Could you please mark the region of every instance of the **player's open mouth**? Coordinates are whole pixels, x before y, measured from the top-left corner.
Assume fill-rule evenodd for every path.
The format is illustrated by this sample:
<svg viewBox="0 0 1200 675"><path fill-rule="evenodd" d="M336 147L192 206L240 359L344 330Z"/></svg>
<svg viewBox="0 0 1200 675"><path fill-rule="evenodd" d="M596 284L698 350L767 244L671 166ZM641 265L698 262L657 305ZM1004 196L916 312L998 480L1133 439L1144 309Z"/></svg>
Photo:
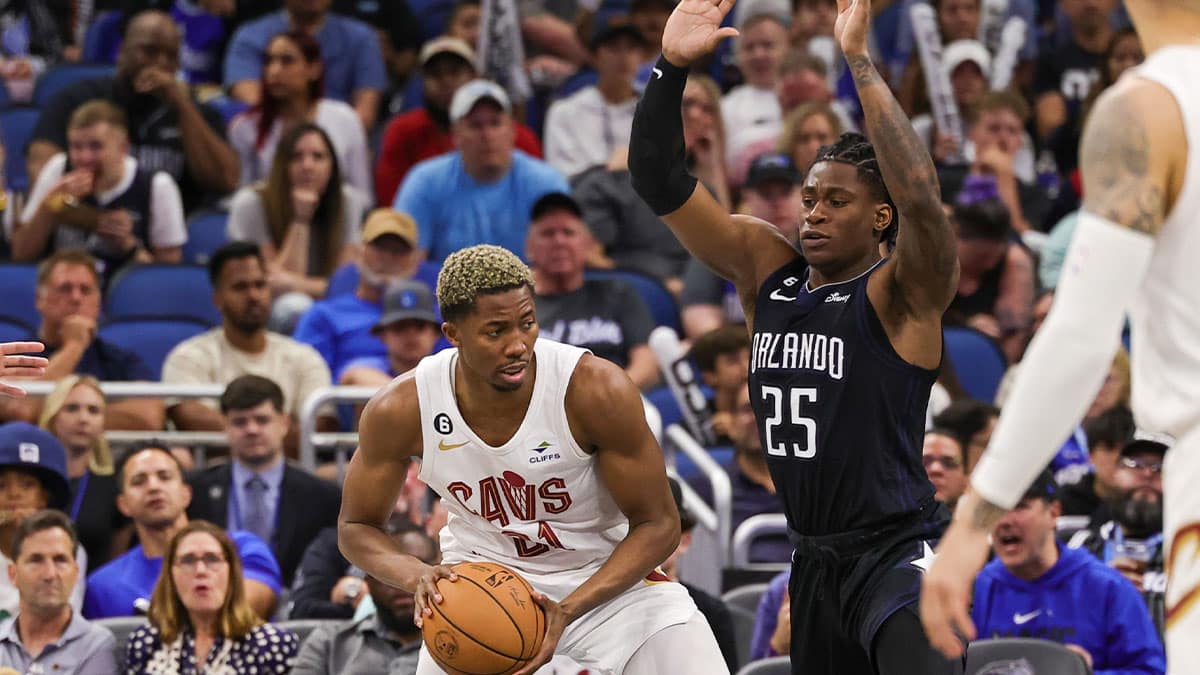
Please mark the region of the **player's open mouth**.
<svg viewBox="0 0 1200 675"><path fill-rule="evenodd" d="M527 367L527 363L522 362L520 363L511 365L501 369L499 372L504 379L511 382L520 382Z"/></svg>

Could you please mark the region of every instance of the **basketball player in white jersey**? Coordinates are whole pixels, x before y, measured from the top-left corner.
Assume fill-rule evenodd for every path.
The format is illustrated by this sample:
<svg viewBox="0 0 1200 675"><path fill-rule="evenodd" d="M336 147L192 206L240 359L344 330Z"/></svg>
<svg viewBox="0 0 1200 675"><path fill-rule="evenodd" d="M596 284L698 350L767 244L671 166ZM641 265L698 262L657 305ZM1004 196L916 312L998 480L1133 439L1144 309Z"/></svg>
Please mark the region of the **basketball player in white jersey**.
<svg viewBox="0 0 1200 675"><path fill-rule="evenodd" d="M421 461L420 478L440 493L450 517L440 536L445 565L466 561L492 561L512 567L529 581L547 615L547 633L541 652L518 675L534 672L557 652L600 674L728 673L711 630L682 585L670 582L656 567L674 551L680 536L679 521L658 444L646 425L640 393L619 367L578 348L538 339L531 272L515 255L500 247L481 245L458 251L447 258L438 279L437 297L445 320L443 332L454 347L424 359L416 369L395 379L368 403L360 420L359 447L348 468L339 525L339 545L347 559L375 578L416 594L417 622L433 613L427 605L441 601L433 582L453 578L446 566L431 566L403 553L382 529L401 490L410 460ZM424 650L418 668L419 675L442 672Z"/></svg>
<svg viewBox="0 0 1200 675"><path fill-rule="evenodd" d="M986 560L989 533L1004 511L1013 507L1083 414L1105 377L1127 313L1132 321L1132 405L1140 428L1173 435L1180 440L1167 454L1163 471L1168 586L1166 632L1169 674L1200 673L1200 219L1200 147L1188 147L1200 139L1200 11L1197 0L1125 0L1147 56L1145 63L1127 73L1100 97L1086 124L1082 142L1083 208L1052 309L1026 355L1014 388L987 450L972 474L970 491L960 500L954 521L941 543L936 560L923 582L922 618L931 642L949 656L962 651L955 630L972 640L976 635L967 610L974 576Z"/></svg>

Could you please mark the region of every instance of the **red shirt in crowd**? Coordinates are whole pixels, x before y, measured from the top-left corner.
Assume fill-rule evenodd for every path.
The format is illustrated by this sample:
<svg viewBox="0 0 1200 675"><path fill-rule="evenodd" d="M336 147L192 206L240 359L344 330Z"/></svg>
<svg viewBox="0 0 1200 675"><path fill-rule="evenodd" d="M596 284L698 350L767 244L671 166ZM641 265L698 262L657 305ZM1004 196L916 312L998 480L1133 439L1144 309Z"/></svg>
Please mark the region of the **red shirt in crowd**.
<svg viewBox="0 0 1200 675"><path fill-rule="evenodd" d="M397 116L388 125L375 169L375 185L378 203L382 205L391 205L402 180L416 163L452 151L454 147L450 133L439 128L423 107ZM516 122L515 148L535 157L542 158L542 147L534 132L524 124Z"/></svg>

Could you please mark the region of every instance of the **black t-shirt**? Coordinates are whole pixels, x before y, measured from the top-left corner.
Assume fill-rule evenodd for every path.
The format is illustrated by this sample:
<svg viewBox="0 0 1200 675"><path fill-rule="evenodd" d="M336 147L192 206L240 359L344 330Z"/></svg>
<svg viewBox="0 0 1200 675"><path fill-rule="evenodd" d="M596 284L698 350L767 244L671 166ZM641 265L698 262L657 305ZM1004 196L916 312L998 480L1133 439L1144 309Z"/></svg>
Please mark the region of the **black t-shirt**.
<svg viewBox="0 0 1200 675"><path fill-rule="evenodd" d="M1058 45L1053 34L1043 39L1036 68L1034 85L1035 97L1055 90L1065 98L1067 109L1067 120L1045 143L1054 153L1059 172L1064 175L1069 174L1078 165L1078 148L1080 137L1082 107L1093 86L1097 86L1103 62L1103 54L1089 52L1081 48L1072 39Z"/></svg>
<svg viewBox="0 0 1200 675"><path fill-rule="evenodd" d="M536 295L536 308L541 337L591 350L595 355L611 361L624 368L628 365L630 348L645 344L655 323L644 301L628 283L617 279L591 279L585 281L583 286L575 291L552 296Z"/></svg>
<svg viewBox="0 0 1200 675"><path fill-rule="evenodd" d="M67 125L70 117L77 108L90 100L99 99L110 101L126 112L131 155L137 159L140 169L150 174L160 170L168 173L179 185L185 212L190 212L218 195L204 194L187 167L178 112L152 95L136 95L125 81L113 76L81 81L60 91L43 107L31 139L50 142L65 150L67 146ZM206 122L221 138L225 138L224 120L217 111L205 105L197 104Z"/></svg>
<svg viewBox="0 0 1200 675"><path fill-rule="evenodd" d="M1045 189L1035 183L1025 183L1018 179L1017 184L1018 197L1025 220L1036 230L1045 232L1055 224L1048 217L1053 203ZM937 169L943 203L954 204L970 171L970 167L963 165L939 165Z"/></svg>
<svg viewBox="0 0 1200 675"><path fill-rule="evenodd" d="M74 372L83 375L90 375L102 381L157 381L156 377L138 354L96 337L84 352ZM51 347L39 355L48 358L57 351L59 347Z"/></svg>
<svg viewBox="0 0 1200 675"><path fill-rule="evenodd" d="M376 29L386 33L393 48L399 51L411 50L416 52L421 46L424 40L420 30L420 24L405 0L334 0L331 10L335 13L357 19Z"/></svg>
<svg viewBox="0 0 1200 675"><path fill-rule="evenodd" d="M77 530L79 541L87 553L89 570L94 571L110 560L111 541L116 531L129 522L118 510L115 503L118 492L118 486L114 475L99 475L89 472L82 477L70 480L70 514ZM82 495L79 494L81 485L86 487Z"/></svg>

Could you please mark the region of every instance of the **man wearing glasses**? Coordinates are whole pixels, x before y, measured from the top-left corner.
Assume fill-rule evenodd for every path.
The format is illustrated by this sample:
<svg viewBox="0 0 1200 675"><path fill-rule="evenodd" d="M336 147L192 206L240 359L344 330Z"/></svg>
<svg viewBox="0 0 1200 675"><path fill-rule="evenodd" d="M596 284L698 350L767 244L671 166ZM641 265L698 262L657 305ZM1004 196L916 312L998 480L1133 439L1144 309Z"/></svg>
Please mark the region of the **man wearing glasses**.
<svg viewBox="0 0 1200 675"><path fill-rule="evenodd" d="M1164 572L1162 467L1164 455L1174 440L1169 436L1138 431L1121 449L1113 476L1113 481L1118 491L1108 502L1107 520L1095 520L1071 539L1068 545L1073 548L1084 548L1121 573L1141 592L1161 637L1165 626L1165 595L1167 578Z"/></svg>
<svg viewBox="0 0 1200 675"><path fill-rule="evenodd" d="M922 461L927 475L935 490L934 498L952 510L966 489L967 483L967 475L962 441L950 430L936 427L926 432L923 442Z"/></svg>

